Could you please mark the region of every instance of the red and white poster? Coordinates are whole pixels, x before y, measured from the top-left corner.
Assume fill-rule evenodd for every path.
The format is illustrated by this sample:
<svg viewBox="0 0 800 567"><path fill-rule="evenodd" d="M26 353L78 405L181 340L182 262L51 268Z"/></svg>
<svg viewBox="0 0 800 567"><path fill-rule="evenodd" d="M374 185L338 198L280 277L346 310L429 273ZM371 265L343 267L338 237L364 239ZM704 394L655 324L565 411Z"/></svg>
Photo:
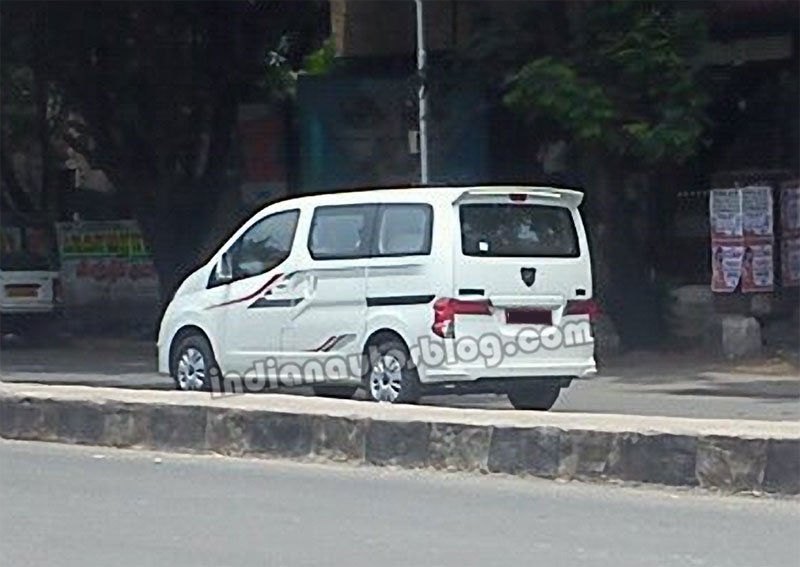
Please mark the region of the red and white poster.
<svg viewBox="0 0 800 567"><path fill-rule="evenodd" d="M796 286L800 285L800 236L796 237L788 238L783 239L781 252L782 282L783 286Z"/></svg>
<svg viewBox="0 0 800 567"><path fill-rule="evenodd" d="M712 245L712 281L711 283L712 291L722 293L730 293L734 291L739 284L742 271L742 263L744 252L744 247L737 244L720 244L716 245Z"/></svg>
<svg viewBox="0 0 800 567"><path fill-rule="evenodd" d="M773 243L765 243L763 244L745 244L742 262L741 291L745 293L760 292L768 292L773 290L774 281L773 262Z"/></svg>
<svg viewBox="0 0 800 567"><path fill-rule="evenodd" d="M720 293L732 293L738 288L742 293L768 292L773 290L774 284L773 231L773 200L771 186L750 186L743 188L711 190L709 206L712 243L712 291Z"/></svg>

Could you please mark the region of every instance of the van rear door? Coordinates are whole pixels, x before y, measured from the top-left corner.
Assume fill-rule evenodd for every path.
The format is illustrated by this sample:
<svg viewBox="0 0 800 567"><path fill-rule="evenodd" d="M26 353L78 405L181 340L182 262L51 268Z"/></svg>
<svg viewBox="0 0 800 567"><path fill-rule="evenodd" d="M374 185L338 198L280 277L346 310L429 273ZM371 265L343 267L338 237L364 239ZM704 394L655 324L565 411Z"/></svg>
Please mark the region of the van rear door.
<svg viewBox="0 0 800 567"><path fill-rule="evenodd" d="M529 190L489 191L480 189L465 192L454 202L458 228L455 245L454 280L456 301L467 309L456 308L452 332L456 339L463 336L479 337L489 334L502 338L506 363L511 366L556 362L568 363L577 357L585 361L587 349L573 347L588 346L589 357L592 351L589 317L593 311L590 258L585 230L578 209L582 196L580 192L561 190ZM534 345L529 337L526 352L520 350L519 333L523 328L538 335ZM469 305L486 303L485 311ZM583 324L583 328L566 325L571 322Z"/></svg>

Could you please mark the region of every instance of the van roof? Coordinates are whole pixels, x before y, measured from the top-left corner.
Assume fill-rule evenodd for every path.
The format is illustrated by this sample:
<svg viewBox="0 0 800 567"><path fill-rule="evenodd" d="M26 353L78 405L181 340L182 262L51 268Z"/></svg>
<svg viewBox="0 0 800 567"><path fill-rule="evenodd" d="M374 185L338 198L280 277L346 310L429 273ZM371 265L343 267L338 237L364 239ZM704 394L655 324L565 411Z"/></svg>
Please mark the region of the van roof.
<svg viewBox="0 0 800 567"><path fill-rule="evenodd" d="M389 201L415 199L422 199L426 201L437 201L452 202L469 196L518 193L533 194L540 196L551 196L558 199L562 199L571 206L578 206L583 198L583 193L573 189L559 188L547 186L499 185L466 185L462 186L440 185L430 186L402 186L387 188L362 188L339 191L329 191L288 197L283 201L289 201L299 205L306 204L318 206L324 204L338 204L344 201L351 203L358 203L372 201Z"/></svg>

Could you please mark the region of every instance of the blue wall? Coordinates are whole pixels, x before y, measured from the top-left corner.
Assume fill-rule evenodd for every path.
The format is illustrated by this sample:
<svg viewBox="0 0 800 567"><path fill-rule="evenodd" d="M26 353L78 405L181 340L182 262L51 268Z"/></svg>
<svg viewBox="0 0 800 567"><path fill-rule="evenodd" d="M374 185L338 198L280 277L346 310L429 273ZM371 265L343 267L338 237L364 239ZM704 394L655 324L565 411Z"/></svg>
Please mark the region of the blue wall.
<svg viewBox="0 0 800 567"><path fill-rule="evenodd" d="M300 191L419 183L419 155L409 153L408 130L417 130L416 89L409 79L397 78L313 77L305 76L298 81L299 173ZM430 183L476 183L488 180L488 144L486 112L483 94L478 89L462 86L443 92L432 92L430 96L429 149Z"/></svg>

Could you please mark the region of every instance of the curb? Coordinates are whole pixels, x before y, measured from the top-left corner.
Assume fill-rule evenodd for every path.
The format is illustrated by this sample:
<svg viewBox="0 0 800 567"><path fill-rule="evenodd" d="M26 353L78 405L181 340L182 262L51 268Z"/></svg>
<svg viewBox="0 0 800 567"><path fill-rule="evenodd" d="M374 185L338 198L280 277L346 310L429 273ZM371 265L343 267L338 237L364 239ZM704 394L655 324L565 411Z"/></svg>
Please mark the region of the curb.
<svg viewBox="0 0 800 567"><path fill-rule="evenodd" d="M275 394L212 398L207 394L0 383L0 438L116 447L215 453L220 455L308 459L459 471L475 471L565 479L625 481L711 489L727 492L766 492L791 495L800 493L800 423L733 420L708 420L638 416L525 412L502 410L476 410L376 404Z"/></svg>

